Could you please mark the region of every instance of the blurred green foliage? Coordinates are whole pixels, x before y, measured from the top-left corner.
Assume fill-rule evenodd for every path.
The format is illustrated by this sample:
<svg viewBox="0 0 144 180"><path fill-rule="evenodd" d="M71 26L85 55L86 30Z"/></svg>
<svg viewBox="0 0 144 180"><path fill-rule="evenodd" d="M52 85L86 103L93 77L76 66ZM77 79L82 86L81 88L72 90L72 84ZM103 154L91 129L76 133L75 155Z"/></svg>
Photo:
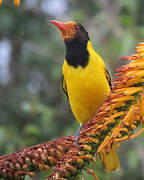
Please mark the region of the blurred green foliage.
<svg viewBox="0 0 144 180"><path fill-rule="evenodd" d="M102 56L112 75L115 67L125 62L120 62L119 57L129 55L135 52L135 48L138 42L144 41L144 13L143 9L144 5L144 0L121 0L117 1L111 0L93 0L89 1L77 0L29 0L21 1L21 7L14 7L11 0L3 0L3 5L0 6L0 155L10 153L18 150L26 146L30 146L63 136L74 134L79 126L71 112L68 102L61 89L61 65L62 67L65 51L64 44L57 29L48 21L51 19L56 19L64 21L71 20L76 20L85 26L89 33L94 47L98 53ZM119 149L119 154L121 163L121 167L120 171L109 174L105 173L100 160L92 164L92 167L101 180L119 180L123 179L140 180L144 179L144 175L143 171L144 165L143 135L133 141L122 143ZM36 175L35 180L44 179L47 173L44 173ZM94 178L84 173L81 178L91 180Z"/></svg>

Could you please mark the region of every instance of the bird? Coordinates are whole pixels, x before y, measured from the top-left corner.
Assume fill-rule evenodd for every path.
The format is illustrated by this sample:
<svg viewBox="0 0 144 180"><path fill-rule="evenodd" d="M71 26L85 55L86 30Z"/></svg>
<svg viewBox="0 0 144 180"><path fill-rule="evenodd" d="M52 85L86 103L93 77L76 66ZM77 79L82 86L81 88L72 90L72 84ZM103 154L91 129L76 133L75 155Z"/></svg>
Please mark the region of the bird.
<svg viewBox="0 0 144 180"><path fill-rule="evenodd" d="M60 31L61 35L66 47L66 52L64 62L62 69L62 84L63 90L66 95L68 99L73 113L76 119L80 123L80 127L77 132L75 136L75 145L77 145L79 135L82 128L84 124L92 119L100 105L102 105L105 99L109 94L112 87L111 77L105 65L103 60L98 53L94 50L87 31L81 24L74 21L62 22L55 20L51 20L51 23L55 25ZM102 160L105 171L110 172L119 169L119 160L114 142L108 154L103 150L99 153Z"/></svg>

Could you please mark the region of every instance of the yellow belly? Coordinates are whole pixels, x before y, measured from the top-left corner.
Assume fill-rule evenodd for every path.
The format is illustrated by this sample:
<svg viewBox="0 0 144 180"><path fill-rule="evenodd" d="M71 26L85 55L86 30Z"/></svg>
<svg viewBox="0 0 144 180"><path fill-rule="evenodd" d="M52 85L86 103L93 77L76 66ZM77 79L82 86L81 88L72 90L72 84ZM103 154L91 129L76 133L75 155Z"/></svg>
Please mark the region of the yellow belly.
<svg viewBox="0 0 144 180"><path fill-rule="evenodd" d="M63 72L66 83L68 96L69 96L69 100L72 111L75 117L78 121L81 125L82 124L90 120L94 115L97 109L104 101L104 100L108 95L110 90L109 85L106 78L104 69L104 65L101 61L103 60L99 59L94 59L96 58L100 58L95 52L91 52L94 53L90 56L90 60L88 64L85 68L80 67L76 68L73 67L68 65L66 61L64 63L63 68Z"/></svg>

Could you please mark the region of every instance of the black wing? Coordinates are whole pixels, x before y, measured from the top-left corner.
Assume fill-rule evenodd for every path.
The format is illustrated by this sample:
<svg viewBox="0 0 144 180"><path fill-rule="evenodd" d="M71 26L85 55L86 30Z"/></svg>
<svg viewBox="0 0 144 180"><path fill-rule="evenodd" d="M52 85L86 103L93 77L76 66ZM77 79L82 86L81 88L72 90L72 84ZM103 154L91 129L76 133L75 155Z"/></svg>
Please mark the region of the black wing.
<svg viewBox="0 0 144 180"><path fill-rule="evenodd" d="M64 75L62 75L62 88L68 99L69 99L68 95L67 90L66 82L64 78Z"/></svg>
<svg viewBox="0 0 144 180"><path fill-rule="evenodd" d="M105 70L106 78L109 84L110 88L111 90L112 88L112 83L110 75L107 69L105 67Z"/></svg>

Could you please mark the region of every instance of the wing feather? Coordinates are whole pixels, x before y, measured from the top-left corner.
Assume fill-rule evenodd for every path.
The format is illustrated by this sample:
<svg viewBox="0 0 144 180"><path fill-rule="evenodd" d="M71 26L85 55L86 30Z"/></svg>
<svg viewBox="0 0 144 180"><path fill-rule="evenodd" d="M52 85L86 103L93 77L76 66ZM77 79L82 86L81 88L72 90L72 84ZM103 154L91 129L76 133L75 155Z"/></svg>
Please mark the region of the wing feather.
<svg viewBox="0 0 144 180"><path fill-rule="evenodd" d="M67 87L66 82L64 78L64 75L62 75L62 88L68 99L70 98L68 98Z"/></svg>
<svg viewBox="0 0 144 180"><path fill-rule="evenodd" d="M106 78L109 84L110 88L111 90L112 88L112 81L109 73L107 69L105 67L105 72Z"/></svg>

